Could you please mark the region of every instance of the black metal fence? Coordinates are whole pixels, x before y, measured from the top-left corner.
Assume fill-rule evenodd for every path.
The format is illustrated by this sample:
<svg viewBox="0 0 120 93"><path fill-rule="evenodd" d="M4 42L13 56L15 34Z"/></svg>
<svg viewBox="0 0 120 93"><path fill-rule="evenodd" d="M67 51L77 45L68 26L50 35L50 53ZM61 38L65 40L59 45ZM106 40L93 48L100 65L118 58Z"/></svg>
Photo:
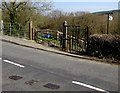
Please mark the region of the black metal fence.
<svg viewBox="0 0 120 93"><path fill-rule="evenodd" d="M29 24L23 25L18 23L14 24L8 23L3 23L3 34L6 35L12 36L16 37L29 39Z"/></svg>

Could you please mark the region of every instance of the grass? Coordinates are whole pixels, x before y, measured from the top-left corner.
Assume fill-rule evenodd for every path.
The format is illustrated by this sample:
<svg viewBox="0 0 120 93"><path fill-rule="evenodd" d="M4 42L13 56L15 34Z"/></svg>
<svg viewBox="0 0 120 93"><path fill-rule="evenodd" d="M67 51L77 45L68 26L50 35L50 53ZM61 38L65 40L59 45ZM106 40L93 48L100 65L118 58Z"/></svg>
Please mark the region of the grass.
<svg viewBox="0 0 120 93"><path fill-rule="evenodd" d="M53 43L60 44L60 41L54 40L55 39L46 38L39 36L38 35L38 40L42 40L52 42Z"/></svg>

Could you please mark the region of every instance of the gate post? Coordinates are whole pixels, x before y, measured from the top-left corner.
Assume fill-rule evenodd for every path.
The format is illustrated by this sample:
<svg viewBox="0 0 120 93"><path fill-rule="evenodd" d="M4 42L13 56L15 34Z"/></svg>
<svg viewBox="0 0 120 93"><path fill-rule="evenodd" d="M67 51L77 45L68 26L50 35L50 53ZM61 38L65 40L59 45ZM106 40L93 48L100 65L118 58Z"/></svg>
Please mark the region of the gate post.
<svg viewBox="0 0 120 93"><path fill-rule="evenodd" d="M33 27L32 26L32 21L30 21L29 26L29 39L32 40Z"/></svg>
<svg viewBox="0 0 120 93"><path fill-rule="evenodd" d="M4 25L3 24L3 20L1 20L1 33L3 36L3 29Z"/></svg>
<svg viewBox="0 0 120 93"><path fill-rule="evenodd" d="M66 20L63 24L64 29L63 34L63 49L64 47L66 52L68 47L67 44L67 25L68 25Z"/></svg>

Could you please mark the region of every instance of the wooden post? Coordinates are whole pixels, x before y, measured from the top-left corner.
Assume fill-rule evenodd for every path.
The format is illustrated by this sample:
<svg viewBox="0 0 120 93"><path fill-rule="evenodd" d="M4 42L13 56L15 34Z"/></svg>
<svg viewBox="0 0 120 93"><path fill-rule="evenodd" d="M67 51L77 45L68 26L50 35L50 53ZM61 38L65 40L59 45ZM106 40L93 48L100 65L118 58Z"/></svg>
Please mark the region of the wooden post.
<svg viewBox="0 0 120 93"><path fill-rule="evenodd" d="M56 31L56 39L59 40L59 31Z"/></svg>
<svg viewBox="0 0 120 93"><path fill-rule="evenodd" d="M25 30L24 33L24 38L28 37L27 36Z"/></svg>
<svg viewBox="0 0 120 93"><path fill-rule="evenodd" d="M33 30L33 40L37 39L36 38L36 34L37 30L35 27Z"/></svg>
<svg viewBox="0 0 120 93"><path fill-rule="evenodd" d="M87 31L87 42L86 53L88 53L88 49L89 43L89 30L88 25L86 29Z"/></svg>
<svg viewBox="0 0 120 93"><path fill-rule="evenodd" d="M64 47L67 52L68 45L67 47L67 22L66 20L63 24L64 29L64 33L63 36L65 40L64 41L65 44Z"/></svg>
<svg viewBox="0 0 120 93"><path fill-rule="evenodd" d="M36 29L34 28L33 27L32 39L35 40L35 33Z"/></svg>
<svg viewBox="0 0 120 93"><path fill-rule="evenodd" d="M32 40L32 31L33 33L32 21L30 21L29 26L29 39Z"/></svg>
<svg viewBox="0 0 120 93"><path fill-rule="evenodd" d="M12 26L10 22L10 37L12 34Z"/></svg>
<svg viewBox="0 0 120 93"><path fill-rule="evenodd" d="M20 23L19 25L18 34L18 38L20 38Z"/></svg>
<svg viewBox="0 0 120 93"><path fill-rule="evenodd" d="M4 25L3 24L3 20L1 20L1 34L3 34L3 29Z"/></svg>
<svg viewBox="0 0 120 93"><path fill-rule="evenodd" d="M72 38L74 37L70 36L70 53L72 51L72 47L73 39Z"/></svg>
<svg viewBox="0 0 120 93"><path fill-rule="evenodd" d="M109 34L109 14L107 14L107 34Z"/></svg>

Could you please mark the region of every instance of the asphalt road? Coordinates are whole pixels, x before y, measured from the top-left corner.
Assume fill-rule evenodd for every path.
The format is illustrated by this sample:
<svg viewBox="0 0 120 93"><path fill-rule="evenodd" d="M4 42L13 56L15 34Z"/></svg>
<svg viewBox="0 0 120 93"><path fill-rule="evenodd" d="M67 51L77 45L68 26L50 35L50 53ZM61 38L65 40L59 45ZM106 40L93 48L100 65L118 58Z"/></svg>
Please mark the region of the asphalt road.
<svg viewBox="0 0 120 93"><path fill-rule="evenodd" d="M105 92L114 91L118 91L118 66L103 63L99 63L99 62L82 59L65 56L49 52L47 52L39 50L16 45L10 43L2 42L2 75L2 87L3 91L101 91ZM51 84L59 85L59 89L53 89L44 87L44 85L48 84L49 83L53 83ZM13 80L8 77L13 75L16 75L24 77L23 78L19 80ZM30 80L34 80L38 82L32 85L26 84L24 83Z"/></svg>

